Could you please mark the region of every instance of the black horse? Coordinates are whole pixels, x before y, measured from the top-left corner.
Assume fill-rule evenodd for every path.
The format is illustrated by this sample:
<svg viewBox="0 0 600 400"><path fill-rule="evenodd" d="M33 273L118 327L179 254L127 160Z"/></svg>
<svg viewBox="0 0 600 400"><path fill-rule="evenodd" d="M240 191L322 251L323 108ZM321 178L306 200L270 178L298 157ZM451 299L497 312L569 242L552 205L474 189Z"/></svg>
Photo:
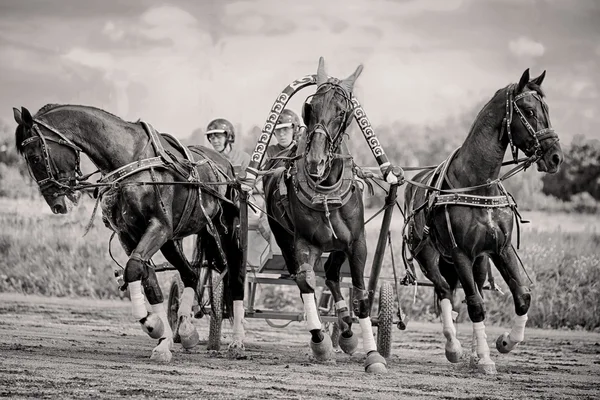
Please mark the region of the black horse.
<svg viewBox="0 0 600 400"><path fill-rule="evenodd" d="M148 124L127 122L105 111L93 107L72 105L46 105L33 118L27 109L15 110L17 148L24 157L48 204L55 214L67 213L82 186L77 183L81 178L80 153L85 153L103 174L101 182L107 185L100 192L103 217L106 226L115 232L129 257L124 273L125 285L129 287L134 316L150 336L160 340L150 358L170 362L173 334L168 323L162 295L154 269L147 262L159 250L179 272L185 287L178 312L179 317L178 332L184 347L193 347L199 342L198 334L191 322L191 310L198 279L197 271L187 260L179 244L183 237L197 234L206 259L213 261L219 270L229 269L225 284L226 302L234 313L234 341L230 348L243 349L243 329L242 325L245 270L242 266L242 253L238 242L239 213L234 190L226 184L235 178L231 164L217 152L200 146L185 148L169 135L159 134ZM144 292L152 311L148 313L144 299ZM182 180L196 185L172 184Z"/></svg>
<svg viewBox="0 0 600 400"><path fill-rule="evenodd" d="M368 295L364 283L364 270L367 253L364 225L362 193L355 180L352 167L352 160L344 139L345 131L352 120L353 112L351 97L354 84L362 69L362 65L349 77L341 81L327 76L324 69L324 62L321 57L317 74L317 89L310 102L304 103L303 118L308 131L300 135L297 150L298 160L288 170L289 180L282 174L265 177L264 187L268 213L277 220L269 219L270 226L291 274L295 276L304 304L308 327L311 334L310 346L317 360L328 360L333 356L331 339L322 331L314 296L315 282L314 267L323 252L331 252L325 266L326 284L335 298L338 320L341 327L340 347L347 353L354 353L358 341L352 331L352 319L340 289L340 268L348 257L351 270L354 297L352 304L360 323L364 348L367 355L365 367L368 372L386 372L386 361L376 350L369 313Z"/></svg>
<svg viewBox="0 0 600 400"><path fill-rule="evenodd" d="M405 190L405 205L407 220L404 239L427 277L433 282L437 296L441 301L443 332L447 339L446 356L449 361L458 362L462 352L452 320L452 302L458 281L464 288L469 316L473 324L473 358L478 361L478 368L485 373L495 373L495 363L491 360L484 327L485 312L482 289L487 275L490 257L508 285L513 295L516 317L512 331L497 338L497 348L502 353L510 352L524 337L524 330L531 298L528 287L521 277L516 253L511 241L515 204L498 179L506 149L510 144L515 162L519 148L529 157L522 168L536 162L540 172L555 173L564 159L557 135L551 127L548 110L541 87L545 72L533 80L529 80L529 70L525 70L518 84L512 84L498 91L479 113L464 144L448 159L435 170L417 174L414 179L421 186L411 185ZM440 190L428 190L423 184L436 186Z"/></svg>

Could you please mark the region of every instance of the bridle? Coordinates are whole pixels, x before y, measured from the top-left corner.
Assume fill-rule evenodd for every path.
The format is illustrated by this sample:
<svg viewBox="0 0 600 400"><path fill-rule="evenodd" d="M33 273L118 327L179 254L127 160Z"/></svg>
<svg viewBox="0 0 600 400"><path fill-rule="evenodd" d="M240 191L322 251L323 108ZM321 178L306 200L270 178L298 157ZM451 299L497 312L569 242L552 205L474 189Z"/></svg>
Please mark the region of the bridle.
<svg viewBox="0 0 600 400"><path fill-rule="evenodd" d="M548 139L554 139L554 144L560 140L551 125L549 115L548 107L541 96L535 91L527 91L514 96L516 85L512 84L507 88L506 97L506 115L503 121L503 126L501 132L500 139L503 135L504 130L506 130L511 148L511 150L515 164L518 160L518 148L514 143L511 129L511 125L513 117L513 109L516 113L529 134L533 137L535 141L533 146L523 150L526 155L532 158L531 163L538 161L546 153L542 150L541 141ZM527 96L532 96L541 103L545 118L549 127L536 131L528 121L520 107L518 106L517 101ZM546 149L550 149L551 145Z"/></svg>
<svg viewBox="0 0 600 400"><path fill-rule="evenodd" d="M353 107L349 93L336 82L325 82L320 87L326 86L327 88L310 96L306 99L305 103L311 103L311 99L319 95L325 95L333 90L336 93L340 93L346 102L346 106L341 116L336 117L336 119L341 117L342 121L337 132L333 136L321 120L317 122L307 134L307 139L305 151L305 156L308 152L315 132L319 131L325 134L327 141L327 163L329 167L331 163L336 156L335 151L339 146L344 134L353 111Z"/></svg>
<svg viewBox="0 0 600 400"><path fill-rule="evenodd" d="M80 158L81 148L76 145L63 134L56 129L52 127L40 120L34 120L31 130L34 135L22 141L20 145L22 149L35 142L40 141L42 150L42 156L47 175L45 179L38 180L33 173L29 161L27 163L31 175L40 187L42 194L53 186L59 189L52 194L55 197L72 193L78 182L87 179L83 175L80 168ZM48 142L53 142L71 149L76 154L76 166L72 177L60 177L60 173L54 161L50 156L48 149ZM58 138L51 137L43 135L38 125L40 125L57 135Z"/></svg>

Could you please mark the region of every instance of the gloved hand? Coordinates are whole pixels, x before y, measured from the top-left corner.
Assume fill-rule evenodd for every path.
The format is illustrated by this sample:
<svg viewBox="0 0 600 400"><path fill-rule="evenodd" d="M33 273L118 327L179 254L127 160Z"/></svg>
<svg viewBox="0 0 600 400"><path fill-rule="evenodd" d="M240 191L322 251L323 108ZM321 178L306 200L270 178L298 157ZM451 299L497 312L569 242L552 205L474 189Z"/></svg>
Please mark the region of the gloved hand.
<svg viewBox="0 0 600 400"><path fill-rule="evenodd" d="M388 184L392 185L396 184L399 185L403 184L405 179L403 170L401 167L397 166L390 165L387 169L384 174L385 179Z"/></svg>
<svg viewBox="0 0 600 400"><path fill-rule="evenodd" d="M241 190L245 192L249 195L252 194L254 185L255 185L255 180L253 179L252 179L243 178L239 179Z"/></svg>

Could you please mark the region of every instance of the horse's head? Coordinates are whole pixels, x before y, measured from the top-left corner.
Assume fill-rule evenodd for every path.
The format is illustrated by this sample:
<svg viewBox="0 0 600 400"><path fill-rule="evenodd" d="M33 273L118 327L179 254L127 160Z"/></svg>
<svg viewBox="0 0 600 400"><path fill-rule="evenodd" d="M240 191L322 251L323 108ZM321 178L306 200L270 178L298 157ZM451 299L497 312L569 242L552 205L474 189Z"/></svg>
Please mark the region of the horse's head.
<svg viewBox="0 0 600 400"><path fill-rule="evenodd" d="M41 192L52 211L56 214L64 214L68 212L72 203L77 203L81 192L75 192L73 188L81 174L80 167L80 149L62 134L46 122L38 118L34 118L26 108L22 107L20 111L14 107L14 118L18 125L15 134L17 150L26 160L30 173L37 183Z"/></svg>
<svg viewBox="0 0 600 400"><path fill-rule="evenodd" d="M305 156L307 171L310 176L319 180L323 179L328 175L332 161L341 142L345 131L351 120L353 109L351 100L354 83L362 71L363 65L359 65L354 73L344 80L330 79L324 70L324 58L320 57L317 75L317 89L311 100L307 100L303 107L302 117L307 128L307 140Z"/></svg>
<svg viewBox="0 0 600 400"><path fill-rule="evenodd" d="M545 77L545 71L538 77L530 80L529 68L523 74L518 84L509 86L507 96L506 119L506 129L513 154L516 156L516 148L520 149L529 157L534 159L540 172L556 173L564 159L558 136L551 125L548 106L544 100L544 94L541 85Z"/></svg>

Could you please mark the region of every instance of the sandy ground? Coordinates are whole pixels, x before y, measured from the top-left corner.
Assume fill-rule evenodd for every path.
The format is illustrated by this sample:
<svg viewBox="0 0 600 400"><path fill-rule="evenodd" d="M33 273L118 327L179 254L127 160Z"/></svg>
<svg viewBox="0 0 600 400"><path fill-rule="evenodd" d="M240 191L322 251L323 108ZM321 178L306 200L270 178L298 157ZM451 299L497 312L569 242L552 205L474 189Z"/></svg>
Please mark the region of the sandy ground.
<svg viewBox="0 0 600 400"><path fill-rule="evenodd" d="M0 293L0 397L25 398L121 398L288 399L336 398L345 399L396 399L401 398L470 399L600 398L600 333L527 329L525 342L511 354L501 355L492 349L498 372L496 376L484 376L471 370L467 361L454 365L445 360L440 325L434 324L410 323L406 331L394 330L394 345L388 375L374 376L363 372L363 353L350 356L339 353L335 362L320 364L312 362L308 355L308 336L300 322L283 329L270 328L263 320L249 320L247 324L247 359L228 360L224 346L220 353L208 353L203 343L189 353L176 344L171 364L155 364L148 359L155 342L147 337L131 320L129 302L36 297ZM469 343L470 325L458 325L459 337L464 346ZM207 320L195 321L203 339L207 336ZM490 346L502 329L490 328L487 333ZM223 331L223 343L229 343L230 328L227 323Z"/></svg>

